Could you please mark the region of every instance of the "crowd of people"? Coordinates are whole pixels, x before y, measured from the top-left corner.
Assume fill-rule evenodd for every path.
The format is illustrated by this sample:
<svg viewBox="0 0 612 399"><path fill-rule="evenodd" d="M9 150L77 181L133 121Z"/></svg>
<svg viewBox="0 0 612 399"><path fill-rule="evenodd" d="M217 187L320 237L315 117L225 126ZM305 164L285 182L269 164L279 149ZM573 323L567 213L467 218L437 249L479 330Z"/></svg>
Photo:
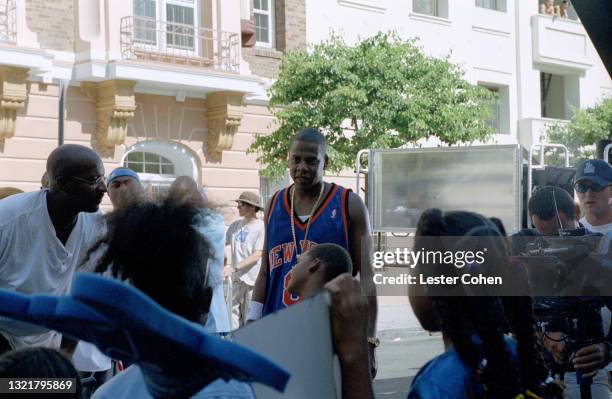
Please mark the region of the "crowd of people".
<svg viewBox="0 0 612 399"><path fill-rule="evenodd" d="M562 0L559 4L555 4L555 0L544 0L546 1L540 4L540 14L549 15L562 18L569 18L569 13L568 15L570 4L569 0Z"/></svg>
<svg viewBox="0 0 612 399"><path fill-rule="evenodd" d="M305 128L294 135L287 158L293 184L275 193L265 207L254 192L243 192L236 200L240 218L225 229L225 222L192 178L177 177L163 201L148 200L138 174L127 168L117 168L106 177L101 159L93 150L77 145L62 145L50 154L40 192L10 193L0 200L0 289L29 294L69 295L75 272L82 270L125 281L177 316L203 327L206 333L223 336L240 327L326 291L331 299L330 311L334 352L339 357L342 398L374 398L373 383L377 371L376 350L380 342L376 335L377 299L373 276L369 218L364 202L352 191L322 179L328 161L325 138L317 129ZM589 393L594 399L611 397L608 371L612 344L606 300L585 308L594 340L570 350L566 331L539 328L538 311L542 298L527 296L501 296L497 294L449 296L423 285L410 286L409 302L423 329L442 333L446 352L425 364L413 380L408 398L579 398L588 379ZM34 325L0 316L0 378L76 378L78 388L72 397L115 398L154 398L153 392L164 392L163 397L183 397L186 388L194 398L253 398L252 386L241 380L216 378L214 361L207 370L184 367L179 372L160 365L121 362L89 343ZM601 160L587 160L577 167L575 186L580 207L566 191L556 187L543 187L534 192L527 207L534 229L523 230L508 238L500 220L465 211L426 210L420 217L415 235L417 248L442 251L453 250L445 240L434 241L431 237L496 237L480 270L502 274L514 270L518 248L512 238L530 236L558 236L562 230L577 235L600 237L612 230L612 166ZM114 210L104 215L98 208L107 192ZM440 268L418 266L410 272L433 276ZM224 281L231 281L230 312L224 291Z"/></svg>

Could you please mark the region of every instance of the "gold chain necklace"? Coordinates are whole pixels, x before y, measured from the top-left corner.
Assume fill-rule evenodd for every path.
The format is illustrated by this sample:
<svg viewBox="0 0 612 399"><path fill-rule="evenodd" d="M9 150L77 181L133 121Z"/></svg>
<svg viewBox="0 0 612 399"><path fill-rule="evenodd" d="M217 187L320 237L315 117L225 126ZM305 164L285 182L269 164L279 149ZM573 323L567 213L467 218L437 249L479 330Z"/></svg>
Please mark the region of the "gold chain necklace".
<svg viewBox="0 0 612 399"><path fill-rule="evenodd" d="M298 259L300 255L298 252L298 244L295 231L294 201L295 191L295 184L293 190L291 194L291 216L290 214L291 222L291 227L294 245L295 247L296 259ZM324 191L325 185L324 181L322 184L321 189L316 201L311 210L306 227L305 233L303 241L307 244L307 239L310 225L314 215L314 211L315 211L322 197Z"/></svg>

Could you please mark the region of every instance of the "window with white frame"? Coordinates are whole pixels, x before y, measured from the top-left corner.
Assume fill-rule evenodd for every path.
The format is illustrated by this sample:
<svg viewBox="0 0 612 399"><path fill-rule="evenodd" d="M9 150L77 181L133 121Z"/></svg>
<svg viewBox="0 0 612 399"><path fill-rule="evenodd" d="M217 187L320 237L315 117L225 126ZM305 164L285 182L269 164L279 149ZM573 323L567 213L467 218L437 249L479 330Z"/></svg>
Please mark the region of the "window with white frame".
<svg viewBox="0 0 612 399"><path fill-rule="evenodd" d="M156 153L145 151L134 151L127 154L124 162L124 166L129 168L138 173L146 193L147 198L155 202L160 202L166 197L172 182L175 178L175 166L173 162L166 158Z"/></svg>
<svg viewBox="0 0 612 399"><path fill-rule="evenodd" d="M124 167L128 167L138 173L142 184L147 194L147 198L155 201L163 199L175 178L179 176L191 176L196 182L199 181L201 167L197 161L197 155L187 147L173 141L161 140L151 140L137 143L127 149L122 161Z"/></svg>
<svg viewBox="0 0 612 399"><path fill-rule="evenodd" d="M134 16L143 18L136 19L134 23L134 36L136 41L140 43L153 45L157 44L156 30L157 8L156 0L134 0L133 7Z"/></svg>
<svg viewBox="0 0 612 399"><path fill-rule="evenodd" d="M158 154L150 152L135 151L128 154L124 162L124 166L129 168L138 173L146 173L162 175L174 175L175 171L174 163L168 159Z"/></svg>
<svg viewBox="0 0 612 399"><path fill-rule="evenodd" d="M442 18L449 18L448 7L448 0L413 0L413 12Z"/></svg>
<svg viewBox="0 0 612 399"><path fill-rule="evenodd" d="M193 50L194 48L194 39L195 17L194 19L195 7L194 0L183 0L179 1L175 0L171 1L167 0L166 7L167 35L167 45L169 46Z"/></svg>
<svg viewBox="0 0 612 399"><path fill-rule="evenodd" d="M488 90L494 95L494 99L490 105L490 118L485 121L486 125L490 126L498 134L500 130L500 106L499 89L496 87L487 87Z"/></svg>
<svg viewBox="0 0 612 399"><path fill-rule="evenodd" d="M133 6L134 16L139 17L135 20L134 27L134 37L138 43L150 45L158 45L195 51L195 33L199 26L198 13L198 0L134 0Z"/></svg>
<svg viewBox="0 0 612 399"><path fill-rule="evenodd" d="M506 0L475 0L475 4L477 7L494 10L504 12L506 12Z"/></svg>
<svg viewBox="0 0 612 399"><path fill-rule="evenodd" d="M490 117L484 122L494 130L496 134L510 134L509 111L509 91L508 86L495 86L486 84L480 85L488 89L494 96L493 102L490 105Z"/></svg>
<svg viewBox="0 0 612 399"><path fill-rule="evenodd" d="M256 45L262 47L274 47L274 0L254 0L254 11L256 30Z"/></svg>

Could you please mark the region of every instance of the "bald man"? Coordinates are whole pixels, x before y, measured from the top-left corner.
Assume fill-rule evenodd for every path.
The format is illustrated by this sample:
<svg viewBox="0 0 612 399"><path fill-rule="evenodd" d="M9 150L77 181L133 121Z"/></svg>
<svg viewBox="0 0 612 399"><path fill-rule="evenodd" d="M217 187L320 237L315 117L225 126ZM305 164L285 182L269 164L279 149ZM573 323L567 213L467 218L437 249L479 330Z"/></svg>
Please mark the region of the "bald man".
<svg viewBox="0 0 612 399"><path fill-rule="evenodd" d="M49 180L49 189L15 195L0 202L0 288L31 294L53 294L62 295L67 293L76 267L83 262L91 245L96 241L103 230L102 216L97 211L106 189L103 164L99 156L92 150L82 146L69 144L59 147L52 152L47 160L46 169ZM0 318L0 352L31 346L42 346L59 348L61 336L54 332Z"/></svg>

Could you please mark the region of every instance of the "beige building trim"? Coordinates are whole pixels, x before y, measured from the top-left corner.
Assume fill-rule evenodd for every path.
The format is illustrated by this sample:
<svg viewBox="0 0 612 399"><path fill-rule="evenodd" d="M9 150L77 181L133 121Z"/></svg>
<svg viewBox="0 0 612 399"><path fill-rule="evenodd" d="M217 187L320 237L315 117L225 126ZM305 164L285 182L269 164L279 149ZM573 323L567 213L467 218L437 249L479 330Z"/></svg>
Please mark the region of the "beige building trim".
<svg viewBox="0 0 612 399"><path fill-rule="evenodd" d="M244 110L243 101L244 93L239 92L223 91L208 94L207 99L208 108L207 109L208 133L206 150L214 161L220 161L222 152L231 149L233 145L234 137L241 123Z"/></svg>
<svg viewBox="0 0 612 399"><path fill-rule="evenodd" d="M24 107L27 97L27 85L26 80L28 73L28 69L6 66L0 66L0 145L3 144L4 140L11 137L15 134L17 110Z"/></svg>
<svg viewBox="0 0 612 399"><path fill-rule="evenodd" d="M112 80L99 83L91 83L87 82L82 84L82 90L96 103L97 121L96 135L92 141L94 148L104 154L114 150L115 146L124 144L127 133L128 122L134 115L136 108L134 89L136 82L125 80Z"/></svg>

